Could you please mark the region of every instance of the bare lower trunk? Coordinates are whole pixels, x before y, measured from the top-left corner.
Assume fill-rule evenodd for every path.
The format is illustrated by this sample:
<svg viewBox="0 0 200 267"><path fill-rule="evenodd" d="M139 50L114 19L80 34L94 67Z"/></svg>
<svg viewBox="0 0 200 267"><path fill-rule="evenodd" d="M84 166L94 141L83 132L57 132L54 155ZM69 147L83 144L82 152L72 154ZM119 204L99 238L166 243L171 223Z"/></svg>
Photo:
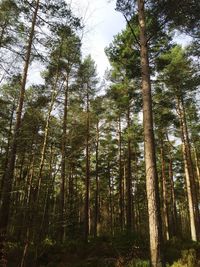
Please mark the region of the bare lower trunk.
<svg viewBox="0 0 200 267"><path fill-rule="evenodd" d="M163 142L161 139L161 157L162 175L162 183L163 201L163 213L164 221L163 219L164 226L163 233L164 231L164 236L166 240L169 240L169 225L168 210L167 193L167 184L165 172L165 162L164 155Z"/></svg>
<svg viewBox="0 0 200 267"><path fill-rule="evenodd" d="M192 194L192 187L191 183L189 170L187 160L186 151L186 147L184 141L182 144L182 148L184 163L185 174L186 184L186 188L188 200L189 211L190 225L191 237L193 241L197 241L197 232L195 220L194 204L194 200Z"/></svg>
<svg viewBox="0 0 200 267"><path fill-rule="evenodd" d="M5 177L8 163L9 159L9 154L10 146L12 131L13 119L15 108L15 102L14 100L14 104L13 104L10 118L9 129L8 138L6 150L5 162L4 164L5 168L5 172L4 173L1 181L0 196L0 201L1 199L1 195L2 189L3 191Z"/></svg>
<svg viewBox="0 0 200 267"><path fill-rule="evenodd" d="M110 171L110 164L108 161L108 168L107 166L108 171L108 175L109 191L109 208L110 224L110 230L112 237L114 232L113 225L113 199L112 195L113 195L112 183Z"/></svg>
<svg viewBox="0 0 200 267"><path fill-rule="evenodd" d="M200 191L200 174L199 159L197 153L197 151L195 146L194 144L193 151L194 149L194 154L195 164L197 177L199 186L199 193Z"/></svg>
<svg viewBox="0 0 200 267"><path fill-rule="evenodd" d="M39 167L39 172L38 174L36 187L35 198L35 199L37 203L40 194L40 190L42 178L42 174L44 165L46 152L47 146L48 137L49 133L49 127L51 116L51 114L56 97L57 93L57 88L58 76L59 76L58 72L57 72L55 84L53 88L53 90L51 96L51 100L48 112L46 119L46 123L45 127L43 143L42 145L40 162Z"/></svg>
<svg viewBox="0 0 200 267"><path fill-rule="evenodd" d="M85 190L85 242L88 242L88 238L90 229L90 208L89 204L90 198L90 160L89 143L90 135L89 131L90 127L90 118L89 111L90 113L89 102L89 94L87 91L87 108L86 106L87 112L87 119L86 124L87 124L86 143L86 171ZM87 90L89 90L88 88Z"/></svg>
<svg viewBox="0 0 200 267"><path fill-rule="evenodd" d="M61 176L60 195L60 221L61 225L60 232L60 238L61 242L63 242L65 237L64 238L65 227L64 220L65 200L65 190L66 170L66 146L67 122L68 104L68 100L69 80L69 76L67 73L66 84L65 92L64 111L63 117L62 134L62 143L61 152L62 156L61 163Z"/></svg>
<svg viewBox="0 0 200 267"><path fill-rule="evenodd" d="M128 106L127 116L127 120L128 138L128 151L127 168L127 229L130 233L132 230L132 182L131 165L131 143L129 131L130 129L130 106Z"/></svg>
<svg viewBox="0 0 200 267"><path fill-rule="evenodd" d="M99 206L99 122L97 122L96 131L97 136L96 145L96 177L95 181L96 185L95 192L95 207L94 224L94 236L97 237L99 233L100 213Z"/></svg>
<svg viewBox="0 0 200 267"><path fill-rule="evenodd" d="M20 267L24 267L25 265L25 261L29 245L29 241L30 243L29 238L29 228L27 229L26 240L24 248L22 257Z"/></svg>
<svg viewBox="0 0 200 267"><path fill-rule="evenodd" d="M148 205L149 225L150 241L150 245L151 263L152 267L163 267L162 234L162 227L160 209L159 195L158 182L158 177L156 164L154 137L153 124L152 103L151 90L150 73L148 55L148 47L146 33L145 17L144 6L144 0L138 0L138 14L140 33L140 41L141 49L140 47L141 60L142 82L143 113L144 136L145 156L146 178L146 185Z"/></svg>
<svg viewBox="0 0 200 267"><path fill-rule="evenodd" d="M46 122L45 126L43 143L42 145L40 162L39 166L39 170L35 192L35 199L37 203L39 198L40 193L40 189L42 180L42 175L45 159L49 131L49 127L51 116L51 115L58 91L57 85L58 83L60 73L59 70L59 65L61 56L62 44L62 39L60 42L60 47L58 56L57 60L57 64L55 76L55 80L52 88L50 105L49 108L46 118Z"/></svg>
<svg viewBox="0 0 200 267"><path fill-rule="evenodd" d="M173 173L172 157L170 153L169 166L169 174L171 194L171 202L172 218L172 232L173 236L176 236L177 234L177 213L176 202L174 186Z"/></svg>
<svg viewBox="0 0 200 267"><path fill-rule="evenodd" d="M193 241L197 241L199 237L198 238L199 220L199 215L198 204L196 188L194 175L193 166L191 155L191 151L189 138L188 133L186 118L183 101L182 97L181 99L177 97L177 110L179 118L181 130L182 148L183 154L184 164L186 183L186 187L188 199L189 212L190 222L191 237Z"/></svg>
<svg viewBox="0 0 200 267"><path fill-rule="evenodd" d="M124 195L123 184L123 176L122 159L122 148L121 131L121 120L119 116L118 127L118 136L119 156L119 197L119 205L120 227L121 231L123 230L124 226L124 198L123 193Z"/></svg>

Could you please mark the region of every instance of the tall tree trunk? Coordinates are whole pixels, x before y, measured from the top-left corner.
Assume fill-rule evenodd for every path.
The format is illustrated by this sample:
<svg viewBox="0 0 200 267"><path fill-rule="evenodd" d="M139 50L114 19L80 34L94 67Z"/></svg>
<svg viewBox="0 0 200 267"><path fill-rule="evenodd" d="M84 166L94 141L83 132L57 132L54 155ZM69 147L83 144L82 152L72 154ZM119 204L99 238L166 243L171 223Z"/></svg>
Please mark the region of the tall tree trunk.
<svg viewBox="0 0 200 267"><path fill-rule="evenodd" d="M42 179L42 175L45 159L46 152L47 146L48 137L49 131L49 126L51 117L51 113L53 109L53 105L54 105L57 93L57 85L59 77L59 72L57 67L57 70L55 82L51 95L51 100L48 112L47 114L45 128L44 133L44 137L41 151L41 155L39 167L39 172L38 174L36 187L35 192L35 198L36 202L37 202L39 198L40 190ZM59 57L58 61L60 59L60 55Z"/></svg>
<svg viewBox="0 0 200 267"><path fill-rule="evenodd" d="M134 213L133 211L134 217L134 231L140 233L140 213L139 204L137 200L137 195L139 180L139 170L138 161L137 150L137 146L135 142L134 147L134 160L135 180L134 194L135 196L133 202L134 200Z"/></svg>
<svg viewBox="0 0 200 267"><path fill-rule="evenodd" d="M144 7L144 0L138 0L138 14L140 33L140 49L141 61L142 83L143 112L144 137L145 155L146 179L146 185L148 205L149 225L150 241L150 245L151 263L152 267L159 267L164 266L163 260L162 237L162 226L160 210L159 192L158 183L158 177L156 165L155 148L154 138L153 123L152 104L151 89L150 74L148 54L148 46L146 32L145 16Z"/></svg>
<svg viewBox="0 0 200 267"><path fill-rule="evenodd" d="M97 121L96 128L96 161L96 174L95 181L96 185L95 192L95 207L94 224L94 237L97 237L99 233L99 231L100 216L99 211L100 213L99 207L99 121Z"/></svg>
<svg viewBox="0 0 200 267"><path fill-rule="evenodd" d="M20 265L20 267L24 267L25 265L25 261L29 245L29 236L30 232L29 234L29 229L28 227L27 231L25 244L22 257Z"/></svg>
<svg viewBox="0 0 200 267"><path fill-rule="evenodd" d="M90 198L90 153L89 148L90 130L90 116L89 97L89 91L88 93L89 88L87 88L87 96L86 105L87 119L86 124L87 130L86 137L86 171L85 190L85 242L88 242L88 239L90 227L90 208L89 204Z"/></svg>
<svg viewBox="0 0 200 267"><path fill-rule="evenodd" d="M61 56L62 48L62 42L63 44L62 38L60 42L59 54L58 54L56 70L55 77L55 81L52 88L50 105L48 111L46 118L46 122L45 126L44 137L41 151L41 155L39 167L39 171L37 179L36 187L35 192L35 199L37 204L39 197L40 193L40 189L42 180L42 175L45 159L47 144L49 131L49 127L51 116L51 115L56 98L56 97L58 93L57 88L58 90L57 86L60 74L59 67L60 60Z"/></svg>
<svg viewBox="0 0 200 267"><path fill-rule="evenodd" d="M67 210L69 211L68 215L69 217L70 227L68 227L68 236L73 239L75 232L77 223L76 218L76 213L75 200L77 196L77 192L75 190L75 180L77 179L74 174L74 168L75 170L73 163L70 167L70 171L68 181L68 200L67 198L68 207L67 205L68 209Z"/></svg>
<svg viewBox="0 0 200 267"><path fill-rule="evenodd" d="M13 122L15 107L15 99L12 107L10 119L9 126L9 130L7 144L6 150L5 161L4 165L5 171L2 178L1 182L0 195L0 200L1 198L1 194L3 190L5 177L8 163L9 159L10 141L11 143L12 129Z"/></svg>
<svg viewBox="0 0 200 267"><path fill-rule="evenodd" d="M193 241L197 241L199 238L198 234L199 235L198 231L199 227L199 212L197 196L193 167L189 137L188 133L186 117L184 107L183 98L181 97L177 97L177 110L179 118L181 130L182 147L184 163L185 174L186 182L186 187L188 199L189 212L190 222L191 237Z"/></svg>
<svg viewBox="0 0 200 267"><path fill-rule="evenodd" d="M22 223L21 224L22 228L24 228L26 233L26 238L27 236L27 232L29 232L28 236L30 237L30 233L29 231L31 226L30 226L32 221L31 218L31 210L32 212L31 200L33 188L33 184L34 168L35 159L35 155L34 152L31 158L30 167L29 172L27 176L27 186L24 199L24 203L23 203L25 210L26 208L26 212L24 215L22 219Z"/></svg>
<svg viewBox="0 0 200 267"><path fill-rule="evenodd" d="M172 232L173 236L177 236L177 229L178 231L177 222L177 213L176 202L174 186L173 173L173 165L171 152L170 151L169 166L169 175L170 183L171 199L171 206L172 214L171 212L172 216Z"/></svg>
<svg viewBox="0 0 200 267"><path fill-rule="evenodd" d="M121 126L121 119L119 115L118 126L118 140L119 158L119 200L120 222L120 228L122 232L124 228L124 198L123 181L123 174L122 157L122 149Z"/></svg>
<svg viewBox="0 0 200 267"><path fill-rule="evenodd" d="M49 177L48 192L48 196L47 200L45 213L45 217L42 218L44 219L41 223L41 231L43 231L43 227L45 226L45 230L47 234L49 231L49 225L51 218L50 214L52 214L51 209L52 208L53 210L54 200L53 202L54 196L54 190L55 178L57 174L57 172L54 172L53 174L54 169L54 165L55 167L56 165L57 160L55 160L56 156L55 152L54 154L53 144L51 144L50 151L49 168Z"/></svg>
<svg viewBox="0 0 200 267"><path fill-rule="evenodd" d="M199 193L200 191L200 174L199 159L197 153L197 151L194 143L193 148L194 154L195 164L197 177L199 186Z"/></svg>
<svg viewBox="0 0 200 267"><path fill-rule="evenodd" d="M112 195L113 195L112 183L110 169L110 163L109 161L107 167L108 175L109 191L109 208L110 224L110 229L112 237L114 233L113 229L114 231L113 227L114 229L113 224L113 199Z"/></svg>
<svg viewBox="0 0 200 267"><path fill-rule="evenodd" d="M65 237L64 236L65 228L64 224L64 220L65 200L65 190L66 170L66 143L67 125L67 121L68 105L68 101L69 81L69 74L67 74L66 81L65 93L64 108L63 120L62 131L62 136L61 155L62 159L61 160L61 175L60 194L60 221L61 225L60 232L60 238L61 242L63 242Z"/></svg>
<svg viewBox="0 0 200 267"><path fill-rule="evenodd" d="M55 81L52 90L51 95L51 99L50 104L47 115L44 133L44 137L41 151L39 167L35 189L33 191L33 200L31 220L33 220L33 225L37 225L36 223L37 219L39 204L40 191L41 189L42 177L43 169L45 161L46 153L48 142L49 128L51 117L51 115L55 101L57 94L57 85L59 77L60 72L59 71L59 59L60 61L62 42L61 44L58 57ZM36 265L39 241L39 236L37 231L37 227L36 226L34 230L33 238L35 245L35 256L34 261L35 259L35 265Z"/></svg>
<svg viewBox="0 0 200 267"><path fill-rule="evenodd" d="M129 134L130 128L130 104L129 102L127 113L127 121L128 139L128 150L127 167L127 229L130 233L132 230L132 183L131 166L131 145L130 132Z"/></svg>
<svg viewBox="0 0 200 267"><path fill-rule="evenodd" d="M22 76L22 81L21 85L19 101L16 116L16 121L14 131L12 144L10 153L9 158L8 167L6 171L2 199L2 203L0 215L0 266L5 267L7 264L5 260L4 253L4 245L8 222L10 207L11 194L14 175L15 163L16 159L17 147L21 122L22 113L24 101L26 83L29 66L32 47L33 40L34 36L38 10L39 6L39 0L37 0L36 3L33 15L31 28L27 46L25 61L24 68Z"/></svg>
<svg viewBox="0 0 200 267"><path fill-rule="evenodd" d="M165 171L165 162L164 153L163 140L161 137L161 159L162 177L162 184L163 202L163 213L164 221L163 219L164 226L164 230L163 228L164 234L164 236L166 240L169 240L169 225L168 208L167 187L167 183Z"/></svg>

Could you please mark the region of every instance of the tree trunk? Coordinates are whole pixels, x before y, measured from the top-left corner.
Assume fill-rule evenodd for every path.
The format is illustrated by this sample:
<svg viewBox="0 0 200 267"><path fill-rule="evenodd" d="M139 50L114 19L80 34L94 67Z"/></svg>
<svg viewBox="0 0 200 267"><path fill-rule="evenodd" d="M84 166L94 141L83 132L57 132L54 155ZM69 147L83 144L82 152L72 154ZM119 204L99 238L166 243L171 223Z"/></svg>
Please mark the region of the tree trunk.
<svg viewBox="0 0 200 267"><path fill-rule="evenodd" d="M140 33L140 49L141 61L142 83L143 112L144 137L145 155L146 179L146 185L148 205L149 225L150 241L150 245L151 263L152 267L159 267L164 266L163 260L162 237L162 227L160 210L158 182L158 177L156 165L155 149L154 138L153 123L152 104L151 89L150 74L148 54L148 46L147 41L145 19L144 4L144 0L138 0L138 14Z"/></svg>
<svg viewBox="0 0 200 267"><path fill-rule="evenodd" d="M94 237L97 237L99 233L100 214L99 215L100 210L99 209L99 121L97 121L96 130L96 136L97 134L96 141L96 177L95 181L96 185L95 192L95 208L94 225Z"/></svg>
<svg viewBox="0 0 200 267"><path fill-rule="evenodd" d="M198 204L196 188L195 180L194 176L193 165L192 161L190 143L188 133L186 118L184 107L183 99L178 97L177 98L177 110L179 118L181 130L182 147L184 164L186 183L186 187L188 199L189 212L190 222L191 237L193 241L197 241L199 237L198 238L199 220L199 215Z"/></svg>
<svg viewBox="0 0 200 267"><path fill-rule="evenodd" d="M109 191L109 208L110 224L110 229L112 237L114 233L113 229L114 231L113 226L113 199L112 195L113 195L112 183L110 169L110 162L108 162L107 171L108 171L108 175Z"/></svg>
<svg viewBox="0 0 200 267"><path fill-rule="evenodd" d="M34 168L35 158L35 152L32 152L31 158L30 161L30 166L27 174L26 183L25 181L26 185L23 201L22 205L23 207L19 213L19 222L18 222L21 227L19 228L17 234L18 240L24 240L24 237L25 239L27 235L27 231L28 227L30 230L30 224L32 223L31 216L32 208L31 203L32 205L31 200L33 185ZM23 211L25 210L26 212Z"/></svg>
<svg viewBox="0 0 200 267"><path fill-rule="evenodd" d="M53 90L51 96L51 100L50 105L46 119L46 124L45 126L44 137L41 152L41 156L40 160L38 177L37 178L37 182L35 192L35 198L36 202L37 202L39 198L40 190L42 179L42 175L45 159L45 157L47 145L49 131L49 127L51 116L51 114L56 97L57 91L57 84L59 76L59 74L58 70L57 70L55 83L53 87Z"/></svg>
<svg viewBox="0 0 200 267"><path fill-rule="evenodd" d="M10 153L9 158L8 167L6 171L5 178L4 189L3 187L2 203L0 215L0 266L4 267L7 265L5 260L4 253L4 245L8 222L10 208L12 185L13 182L15 165L17 149L19 135L21 124L21 120L24 101L26 83L29 66L32 47L33 40L34 36L38 10L39 6L39 0L37 0L33 15L31 28L27 46L26 55L23 73L22 78L19 101L16 116L16 121L14 131L13 139Z"/></svg>
<svg viewBox="0 0 200 267"><path fill-rule="evenodd" d="M61 225L60 232L60 239L62 243L64 240L64 234L65 230L64 221L65 199L65 190L66 170L66 142L67 122L68 105L68 101L69 81L69 76L67 73L66 82L65 94L64 107L63 121L62 130L62 138L61 155L62 159L61 160L61 176L60 195L60 221Z"/></svg>
<svg viewBox="0 0 200 267"><path fill-rule="evenodd" d="M163 202L163 213L164 221L163 219L164 226L164 230L163 228L165 240L169 240L169 225L168 208L167 191L167 182L165 172L165 163L164 154L163 141L161 138L161 159L162 177L162 184Z"/></svg>
<svg viewBox="0 0 200 267"><path fill-rule="evenodd" d="M177 229L178 231L177 222L177 214L176 201L174 188L173 171L173 166L171 153L170 152L169 165L169 174L171 194L171 206L172 214L171 212L172 216L172 232L173 236L177 236Z"/></svg>
<svg viewBox="0 0 200 267"><path fill-rule="evenodd" d="M119 156L119 200L120 222L120 230L123 231L124 227L124 198L123 181L123 175L122 158L122 148L121 131L121 119L119 116L118 125L118 138Z"/></svg>
<svg viewBox="0 0 200 267"><path fill-rule="evenodd" d="M128 150L127 167L127 181L126 179L127 185L127 228L128 232L131 232L132 230L132 183L131 166L131 147L130 132L129 134L130 128L130 104L129 102L127 113L127 121L128 139Z"/></svg>
<svg viewBox="0 0 200 267"><path fill-rule="evenodd" d="M197 151L195 145L195 143L193 147L194 154L195 164L197 177L198 179L199 189L199 193L200 191L200 174L199 159L197 153Z"/></svg>
<svg viewBox="0 0 200 267"><path fill-rule="evenodd" d="M90 209L89 205L90 197L90 156L89 147L90 131L89 133L90 127L90 116L89 97L89 91L88 93L89 88L87 88L87 98L86 105L87 118L86 125L87 129L86 138L86 171L85 190L85 242L88 242L88 239L90 227Z"/></svg>
<svg viewBox="0 0 200 267"><path fill-rule="evenodd" d="M29 229L28 227L27 231L25 244L22 257L20 265L20 267L24 267L25 265L25 261L29 245L29 241L30 243L29 238Z"/></svg>
<svg viewBox="0 0 200 267"><path fill-rule="evenodd" d="M10 119L9 126L9 130L7 144L6 150L5 161L4 165L5 167L5 171L2 178L1 182L0 195L0 200L1 198L1 194L3 190L5 177L8 163L9 159L10 141L11 143L12 129L13 122L15 107L15 100L12 107L12 109Z"/></svg>
<svg viewBox="0 0 200 267"><path fill-rule="evenodd" d="M67 209L70 212L68 213L69 219L69 223L70 227L68 227L68 237L72 239L74 238L74 234L76 233L77 220L76 221L77 216L76 211L77 213L75 202L76 197L78 197L77 194L75 187L76 187L77 177L76 178L74 172L75 168L73 164L69 167L70 169L70 171L68 179L68 190Z"/></svg>

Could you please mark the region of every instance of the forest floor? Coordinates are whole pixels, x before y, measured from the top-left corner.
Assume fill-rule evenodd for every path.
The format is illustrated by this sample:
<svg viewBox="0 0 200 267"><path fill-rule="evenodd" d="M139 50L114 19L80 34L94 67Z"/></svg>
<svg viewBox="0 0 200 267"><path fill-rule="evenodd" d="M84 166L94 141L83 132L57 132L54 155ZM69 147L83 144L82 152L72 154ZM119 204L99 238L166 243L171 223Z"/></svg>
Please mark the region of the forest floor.
<svg viewBox="0 0 200 267"><path fill-rule="evenodd" d="M26 259L24 267L149 267L149 260L148 246L140 239L140 245L135 244L131 245L131 238L127 238L126 236L122 236L114 239L105 238L107 237L92 240L87 245L80 241L71 241L61 246L60 245L52 244L49 241L39 249L36 265L33 261L35 253L33 249L30 249ZM165 258L167 263L167 267L200 267L200 244L187 241L182 241L175 239L165 244ZM21 248L20 250L17 246L11 248L8 256L9 262L8 267L16 267L20 266L20 259L23 253Z"/></svg>

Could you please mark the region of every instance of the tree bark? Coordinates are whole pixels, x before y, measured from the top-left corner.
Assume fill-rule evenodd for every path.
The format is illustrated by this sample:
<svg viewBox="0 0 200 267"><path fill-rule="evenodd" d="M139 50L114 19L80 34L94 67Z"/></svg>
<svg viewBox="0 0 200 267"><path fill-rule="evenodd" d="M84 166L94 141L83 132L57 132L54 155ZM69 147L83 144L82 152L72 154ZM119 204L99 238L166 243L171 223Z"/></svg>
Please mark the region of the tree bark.
<svg viewBox="0 0 200 267"><path fill-rule="evenodd" d="M145 155L146 179L146 185L148 205L149 224L150 242L150 247L151 263L152 267L160 267L164 266L163 260L162 237L162 227L160 209L159 193L158 184L158 177L156 165L155 147L154 138L153 124L152 103L151 91L150 72L148 54L148 46L146 32L145 16L144 5L144 0L138 0L138 14L140 34L140 49L141 61L142 83L143 112L144 137Z"/></svg>
<svg viewBox="0 0 200 267"><path fill-rule="evenodd" d="M36 3L33 15L31 28L27 46L25 61L21 85L19 101L17 109L15 126L14 129L13 139L10 153L9 158L8 167L6 171L2 199L2 203L0 215L0 266L5 267L7 264L5 260L4 253L4 245L7 228L10 208L11 197L12 185L14 177L14 173L16 157L17 149L19 134L21 126L21 120L24 101L26 84L28 71L30 62L30 58L32 49L32 45L34 36L38 10L39 6L39 0L37 0Z"/></svg>
<svg viewBox="0 0 200 267"><path fill-rule="evenodd" d="M108 175L109 191L109 208L110 224L110 228L111 234L113 237L114 232L113 221L113 196L112 198L113 193L111 176L110 169L110 163L109 161L107 167Z"/></svg>
<svg viewBox="0 0 200 267"><path fill-rule="evenodd" d="M127 185L127 228L128 232L131 232L132 230L132 183L131 166L131 143L129 131L130 131L130 103L128 104L127 117L127 121L128 139L128 150L127 167L127 181L126 179Z"/></svg>
<svg viewBox="0 0 200 267"><path fill-rule="evenodd" d="M96 128L96 136L97 134L96 141L96 174L95 181L96 185L95 192L95 208L94 225L94 237L97 237L99 234L99 225L100 221L99 198L99 121L97 121Z"/></svg>
<svg viewBox="0 0 200 267"><path fill-rule="evenodd" d="M90 197L90 156L89 147L90 131L89 133L90 127L90 116L89 97L89 91L88 93L89 88L87 88L86 105L86 111L87 115L86 128L87 126L86 132L87 130L86 137L86 171L85 190L85 242L88 242L88 239L90 227L90 209L89 205Z"/></svg>
<svg viewBox="0 0 200 267"><path fill-rule="evenodd" d="M200 190L200 174L199 159L197 153L197 151L194 143L193 148L194 154L195 164L197 177L199 186L199 192Z"/></svg>
<svg viewBox="0 0 200 267"><path fill-rule="evenodd" d="M42 175L45 159L47 144L49 131L49 127L51 116L51 114L56 97L57 91L57 84L59 76L59 72L57 68L57 70L55 82L51 96L51 100L50 105L46 119L46 123L44 133L44 137L41 151L41 155L39 167L39 172L38 174L36 187L35 192L35 198L36 202L37 202L39 198L40 190L42 179Z"/></svg>
<svg viewBox="0 0 200 267"><path fill-rule="evenodd" d="M20 265L20 267L24 267L25 265L25 261L29 245L29 229L28 227L27 231L25 244L22 257Z"/></svg>
<svg viewBox="0 0 200 267"><path fill-rule="evenodd" d="M10 119L9 126L9 130L7 144L6 150L5 161L4 165L5 167L5 171L2 177L1 183L0 194L0 200L1 198L1 194L3 190L5 177L8 163L9 161L9 154L11 139L12 134L12 130L14 115L15 107L16 103L15 105L15 99L12 107Z"/></svg>
<svg viewBox="0 0 200 267"><path fill-rule="evenodd" d="M178 97L176 98L177 102L177 111L179 118L181 131L182 147L183 156L185 173L186 182L186 186L188 201L189 213L190 223L191 237L193 241L197 241L199 238L198 234L199 235L198 231L199 227L199 212L197 196L195 181L192 161L190 144L187 125L186 117L184 107L183 99L182 97Z"/></svg>
<svg viewBox="0 0 200 267"><path fill-rule="evenodd" d="M123 231L124 227L124 198L123 181L123 174L122 157L122 149L121 126L121 119L119 115L118 126L118 140L119 158L119 200L120 222L120 230Z"/></svg>
<svg viewBox="0 0 200 267"><path fill-rule="evenodd" d="M60 239L62 243L64 240L64 234L65 230L64 221L65 199L65 190L66 170L66 151L67 125L68 105L68 101L69 81L69 74L67 74L66 81L65 93L64 108L63 120L62 131L62 136L61 155L62 159L61 160L61 175L60 194L60 221L61 225L60 232Z"/></svg>
<svg viewBox="0 0 200 267"><path fill-rule="evenodd" d="M177 229L178 231L177 222L177 213L176 202L174 186L173 173L173 167L172 156L170 152L169 165L169 174L170 184L171 198L171 202L172 218L172 234L173 236L177 236Z"/></svg>
<svg viewBox="0 0 200 267"><path fill-rule="evenodd" d="M161 159L162 177L162 184L163 202L163 213L164 221L163 219L164 226L164 230L163 228L165 240L169 240L169 225L168 208L167 191L167 183L165 171L165 163L164 152L163 141L161 138Z"/></svg>

